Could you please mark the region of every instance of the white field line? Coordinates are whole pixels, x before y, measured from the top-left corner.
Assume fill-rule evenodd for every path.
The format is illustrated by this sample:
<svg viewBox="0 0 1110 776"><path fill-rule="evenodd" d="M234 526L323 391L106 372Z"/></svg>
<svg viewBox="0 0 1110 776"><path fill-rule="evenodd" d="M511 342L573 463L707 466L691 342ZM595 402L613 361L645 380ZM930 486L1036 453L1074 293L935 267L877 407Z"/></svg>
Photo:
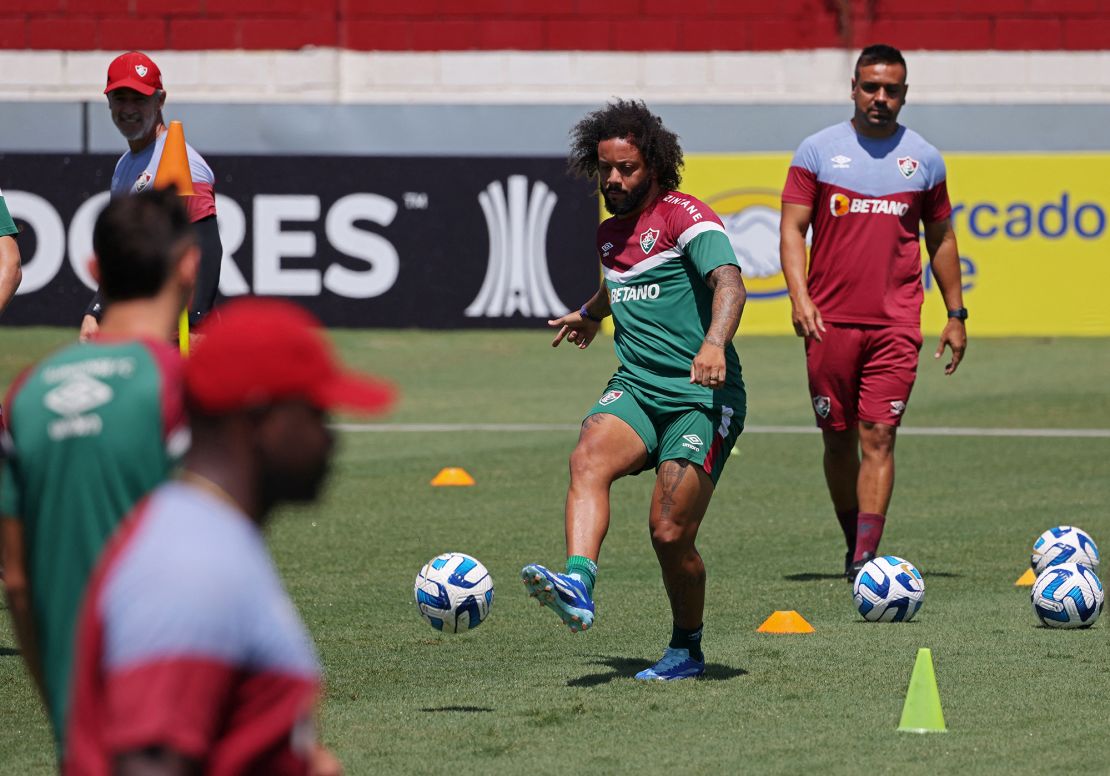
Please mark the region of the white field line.
<svg viewBox="0 0 1110 776"><path fill-rule="evenodd" d="M373 423L367 424L335 423L331 427L340 431L358 433L426 433L481 432L511 433L524 432L573 432L579 429L579 424L497 423ZM942 427L901 427L898 435L927 436L1048 438L1110 438L1110 429L1057 429L1009 428ZM808 426L749 426L744 429L744 434L816 434L818 429Z"/></svg>

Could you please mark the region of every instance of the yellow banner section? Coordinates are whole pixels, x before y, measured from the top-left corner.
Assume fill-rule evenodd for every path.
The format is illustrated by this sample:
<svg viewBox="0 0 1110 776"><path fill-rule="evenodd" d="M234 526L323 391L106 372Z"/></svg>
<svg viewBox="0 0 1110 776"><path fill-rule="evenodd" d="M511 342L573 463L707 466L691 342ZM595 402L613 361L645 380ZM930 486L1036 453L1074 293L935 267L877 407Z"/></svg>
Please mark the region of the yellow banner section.
<svg viewBox="0 0 1110 776"><path fill-rule="evenodd" d="M962 261L965 305L970 309L970 335L1110 336L1110 223L1110 154L950 154L946 156L949 192L954 210L953 218ZM750 295L740 330L746 334L790 334L790 308L778 259L778 229L781 191L791 156L787 154L767 155L688 155L681 190L705 201L722 217L742 266ZM926 333L939 333L946 320L944 305L927 267L927 255L922 245L926 293L921 322Z"/></svg>

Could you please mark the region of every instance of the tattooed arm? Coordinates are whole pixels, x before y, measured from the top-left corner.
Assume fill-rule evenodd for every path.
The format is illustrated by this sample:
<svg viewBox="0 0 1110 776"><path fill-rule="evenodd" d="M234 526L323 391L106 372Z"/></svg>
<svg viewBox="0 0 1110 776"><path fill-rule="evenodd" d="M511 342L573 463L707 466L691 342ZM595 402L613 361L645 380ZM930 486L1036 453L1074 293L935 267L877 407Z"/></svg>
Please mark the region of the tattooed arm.
<svg viewBox="0 0 1110 776"><path fill-rule="evenodd" d="M691 365L690 382L716 389L724 386L726 377L725 347L736 333L746 299L746 292L738 265L726 264L718 267L708 274L707 283L713 290L712 317L709 328L698 353Z"/></svg>

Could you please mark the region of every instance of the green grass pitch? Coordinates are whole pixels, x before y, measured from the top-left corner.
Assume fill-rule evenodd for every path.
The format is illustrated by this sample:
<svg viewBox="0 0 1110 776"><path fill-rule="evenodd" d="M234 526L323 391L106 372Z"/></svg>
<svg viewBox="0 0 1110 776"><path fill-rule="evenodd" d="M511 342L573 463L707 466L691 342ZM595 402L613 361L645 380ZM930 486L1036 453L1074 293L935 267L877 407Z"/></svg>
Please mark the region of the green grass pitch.
<svg viewBox="0 0 1110 776"><path fill-rule="evenodd" d="M577 437L573 430L344 433L327 497L312 509L286 510L267 529L275 558L320 650L326 678L321 735L353 774L687 773L975 773L1110 772L1105 736L1110 690L1110 620L1085 631L1055 632L1035 626L1026 588L1014 588L1035 537L1053 524L1076 523L1110 548L1110 438L1034 438L902 435L899 439L897 484L883 549L914 561L926 578L926 603L911 624L869 624L856 615L841 569L843 545L820 475L820 441L814 434L745 433L725 472L699 538L709 574L704 648L710 665L704 681L645 686L629 677L659 656L669 636L669 616L646 525L651 476L623 479L612 489L613 519L600 564L597 625L587 634L571 635L552 614L527 601L517 575L527 561L561 565L566 459ZM339 332L334 337L349 362L395 380L405 397L386 423L576 423L601 391L616 359L604 338L587 351L549 348L546 332ZM960 373L945 379L928 337L905 427L1109 429L1110 343L1106 340L973 339ZM412 581L425 560L448 549L472 553L491 568L497 595L488 622L469 634L442 636L422 622L412 601ZM811 426L800 344L795 338L738 338L750 395L749 426ZM0 618L0 773L50 773L51 754L46 725L16 651L7 617ZM949 733L920 735L895 732L917 648L931 647ZM76 332L1 330L0 375L6 385L20 365ZM797 609L817 628L810 636L757 635L756 626L775 609ZM472 488L431 488L428 481L444 466L464 466L478 481Z"/></svg>

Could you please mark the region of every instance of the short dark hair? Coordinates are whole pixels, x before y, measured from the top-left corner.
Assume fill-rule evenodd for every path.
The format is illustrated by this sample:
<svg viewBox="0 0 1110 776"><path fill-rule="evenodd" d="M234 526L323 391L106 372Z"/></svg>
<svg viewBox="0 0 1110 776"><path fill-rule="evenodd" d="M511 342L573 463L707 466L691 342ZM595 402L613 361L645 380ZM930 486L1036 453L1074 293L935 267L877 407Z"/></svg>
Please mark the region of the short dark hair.
<svg viewBox="0 0 1110 776"><path fill-rule="evenodd" d="M93 245L100 271L100 291L107 301L122 301L156 296L163 287L173 269L189 247L196 243L196 236L185 209L173 187L160 190L147 190L134 195L112 199L99 216L93 229Z"/></svg>
<svg viewBox="0 0 1110 776"><path fill-rule="evenodd" d="M639 150L647 165L655 173L662 191L672 191L677 189L681 181L681 169L684 163L677 135L664 126L660 117L652 113L643 101L617 99L599 110L590 113L575 125L571 133L572 140L568 165L572 174L593 178L598 173L598 146L600 142L615 138L628 138Z"/></svg>
<svg viewBox="0 0 1110 776"><path fill-rule="evenodd" d="M873 44L863 49L856 61L854 72L854 78L858 81L861 67L877 64L899 64L908 72L905 60L899 49L886 44Z"/></svg>

